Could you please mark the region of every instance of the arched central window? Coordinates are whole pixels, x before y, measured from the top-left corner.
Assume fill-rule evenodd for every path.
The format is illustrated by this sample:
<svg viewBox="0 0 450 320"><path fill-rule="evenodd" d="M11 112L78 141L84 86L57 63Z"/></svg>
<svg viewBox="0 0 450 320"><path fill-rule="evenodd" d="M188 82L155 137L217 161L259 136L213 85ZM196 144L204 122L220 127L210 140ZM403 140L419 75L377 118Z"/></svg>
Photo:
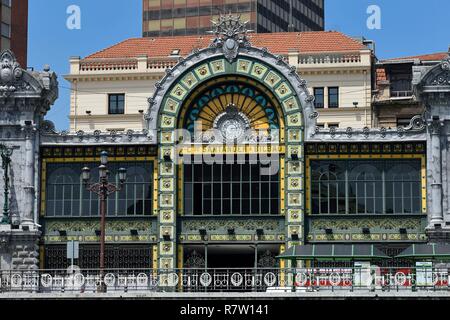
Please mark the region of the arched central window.
<svg viewBox="0 0 450 320"><path fill-rule="evenodd" d="M278 121L275 109L270 99L258 88L243 82L226 82L209 87L199 94L192 104L187 114L185 121L185 127L189 130L193 130L195 121L201 121L203 129L206 130L213 128L214 122L219 115L227 111L227 107L235 106L238 112L240 112L248 118L251 128L264 130L269 129L278 129Z"/></svg>

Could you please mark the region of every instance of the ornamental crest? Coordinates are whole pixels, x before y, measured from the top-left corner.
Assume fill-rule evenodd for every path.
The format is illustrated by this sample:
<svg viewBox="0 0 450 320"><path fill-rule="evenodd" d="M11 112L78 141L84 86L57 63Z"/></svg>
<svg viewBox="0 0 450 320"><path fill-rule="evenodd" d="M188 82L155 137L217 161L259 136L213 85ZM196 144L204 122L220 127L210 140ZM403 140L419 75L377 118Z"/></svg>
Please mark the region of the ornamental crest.
<svg viewBox="0 0 450 320"><path fill-rule="evenodd" d="M23 72L14 55L10 50L6 50L1 54L0 59L1 68L0 73L0 92L7 93L16 91L17 88L14 84L22 78Z"/></svg>
<svg viewBox="0 0 450 320"><path fill-rule="evenodd" d="M213 30L209 32L215 34L216 38L211 46L221 48L226 59L231 63L237 57L238 53L240 47L246 47L250 46L250 44L247 37L247 33L253 30L247 30L246 26L249 21L243 22L240 19L240 15L236 16L230 14L226 16L220 16L217 21L211 21L213 24Z"/></svg>

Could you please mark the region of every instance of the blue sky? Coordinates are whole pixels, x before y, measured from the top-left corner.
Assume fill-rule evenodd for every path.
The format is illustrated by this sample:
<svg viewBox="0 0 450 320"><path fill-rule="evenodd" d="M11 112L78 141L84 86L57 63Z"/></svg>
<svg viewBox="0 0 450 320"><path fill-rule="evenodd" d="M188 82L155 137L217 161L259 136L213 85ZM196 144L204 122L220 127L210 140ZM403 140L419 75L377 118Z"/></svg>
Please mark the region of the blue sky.
<svg viewBox="0 0 450 320"><path fill-rule="evenodd" d="M59 76L60 91L58 100L46 117L54 122L59 130L68 129L69 99L69 84L61 77L69 72L68 60L70 56L84 56L131 37L141 37L142 0L29 0L29 51L28 66L41 70L44 64L49 64ZM376 53L379 58L385 58L446 51L450 44L450 34L448 30L448 14L450 10L450 2L441 0L427 0L425 6L423 0L326 0L326 29L340 31L352 36L363 36L376 42ZM78 5L81 9L81 30L70 30L65 26L69 15L65 12L70 5ZM369 5L378 5L381 10L381 30L369 30L366 23L368 16L366 12Z"/></svg>

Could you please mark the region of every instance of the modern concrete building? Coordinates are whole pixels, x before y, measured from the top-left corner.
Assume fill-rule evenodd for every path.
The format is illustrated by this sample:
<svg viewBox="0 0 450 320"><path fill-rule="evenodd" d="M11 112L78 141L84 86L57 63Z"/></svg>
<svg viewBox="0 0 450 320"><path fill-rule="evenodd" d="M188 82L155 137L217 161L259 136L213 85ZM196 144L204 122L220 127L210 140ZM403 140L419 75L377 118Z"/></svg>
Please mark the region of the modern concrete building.
<svg viewBox="0 0 450 320"><path fill-rule="evenodd" d="M0 7L0 11L1 23L0 27L1 35L1 50L5 50L10 49L14 51L19 63L23 66L27 67L28 29L28 0L2 0Z"/></svg>
<svg viewBox="0 0 450 320"><path fill-rule="evenodd" d="M150 37L190 35L199 35L206 34L211 28L211 20L217 20L219 15L231 13L235 14L239 13L243 21L249 21L249 28L257 33L299 31L324 31L324 0L166 0L143 0L143 37Z"/></svg>

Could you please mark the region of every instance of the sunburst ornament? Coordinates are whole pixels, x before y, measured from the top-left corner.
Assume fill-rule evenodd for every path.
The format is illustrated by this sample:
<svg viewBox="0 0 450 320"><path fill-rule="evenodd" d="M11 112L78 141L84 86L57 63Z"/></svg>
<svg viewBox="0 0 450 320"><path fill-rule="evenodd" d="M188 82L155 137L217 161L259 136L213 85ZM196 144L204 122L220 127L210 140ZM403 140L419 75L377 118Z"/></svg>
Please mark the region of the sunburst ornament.
<svg viewBox="0 0 450 320"><path fill-rule="evenodd" d="M222 49L226 59L231 63L237 56L240 47L250 46L250 44L247 37L247 33L253 31L247 29L248 20L244 22L240 20L240 15L236 16L230 15L221 15L217 21L211 21L213 24L213 30L208 32L215 34L216 38L214 40L212 45Z"/></svg>
<svg viewBox="0 0 450 320"><path fill-rule="evenodd" d="M229 141L234 141L239 140L244 137L246 133L250 128L250 122L246 115L239 111L236 105L231 102L227 107L225 112L218 115L214 121L213 125L214 129L219 130L224 140Z"/></svg>

